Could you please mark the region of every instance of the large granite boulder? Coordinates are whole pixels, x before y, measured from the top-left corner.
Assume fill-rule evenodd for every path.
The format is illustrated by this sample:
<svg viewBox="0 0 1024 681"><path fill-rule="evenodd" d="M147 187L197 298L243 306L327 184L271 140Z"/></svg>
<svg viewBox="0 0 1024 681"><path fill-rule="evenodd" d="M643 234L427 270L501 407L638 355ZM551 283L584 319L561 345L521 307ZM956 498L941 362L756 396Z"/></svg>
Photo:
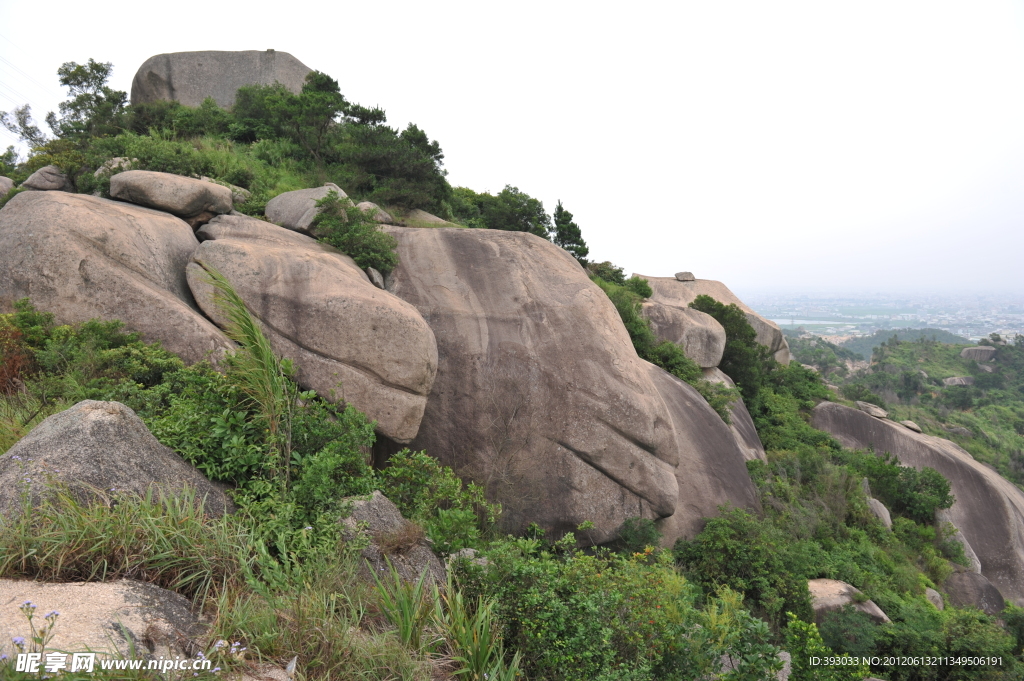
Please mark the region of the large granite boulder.
<svg viewBox="0 0 1024 681"><path fill-rule="evenodd" d="M943 587L952 605L963 608L976 608L991 616L998 616L1005 607L1005 601L999 590L983 575L969 571L957 571L946 580Z"/></svg>
<svg viewBox="0 0 1024 681"><path fill-rule="evenodd" d="M679 491L675 513L657 522L665 547L671 547L678 538L692 539L703 529L707 518L717 515L719 506L726 505L760 511L758 494L745 466L750 454L741 447L741 442L693 387L656 366L647 364L648 373L668 408L678 460L675 473Z"/></svg>
<svg viewBox="0 0 1024 681"><path fill-rule="evenodd" d="M112 176L110 182L110 194L113 198L173 214L181 218L194 228L206 223L216 215L228 213L233 210L233 199L231 190L221 185L168 173L138 170L129 170Z"/></svg>
<svg viewBox="0 0 1024 681"><path fill-rule="evenodd" d="M221 515L233 508L222 487L212 483L171 449L159 443L142 421L130 408L120 403L86 400L44 420L0 457L0 513L9 517L20 514L25 494L30 505L36 505L51 492L50 483L65 486L84 503L96 498L113 497L126 493L143 496L153 487L169 495L179 494L186 485L205 501L205 508L211 515Z"/></svg>
<svg viewBox="0 0 1024 681"><path fill-rule="evenodd" d="M0 176L0 199L4 198L13 188L15 184L13 180L7 177Z"/></svg>
<svg viewBox="0 0 1024 681"><path fill-rule="evenodd" d="M767 456L752 418L741 397L737 397L729 406L730 423L729 427L746 460L758 460L767 461ZM715 367L701 371L705 379L714 383L721 383L734 388L736 384L723 372Z"/></svg>
<svg viewBox="0 0 1024 681"><path fill-rule="evenodd" d="M367 201L363 201L355 205L361 212L368 214L372 220L380 224L392 224L395 220L389 213L381 208L375 203Z"/></svg>
<svg viewBox="0 0 1024 681"><path fill-rule="evenodd" d="M335 191L341 199L346 200L347 196L341 188L332 183L327 183L321 187L285 192L275 197L268 202L265 209L265 213L268 220L287 229L314 236L312 229L312 222L319 212L316 206L316 202L325 198L331 191Z"/></svg>
<svg viewBox="0 0 1024 681"><path fill-rule="evenodd" d="M430 328L413 306L372 285L363 271L349 257L310 238L257 219L241 216L219 216L199 230L198 235L203 241L187 266L188 283L202 309L220 324L224 317L213 303L205 271L211 267L224 275L260 321L276 353L295 362L298 383L324 396L351 404L376 421L379 433L405 443L416 435L437 367L437 348Z"/></svg>
<svg viewBox="0 0 1024 681"><path fill-rule="evenodd" d="M944 517L955 525L963 539L972 547L980 563L981 573L1007 597L1024 606L1024 493L993 470L977 461L966 451L948 440L915 432L891 421L874 418L858 410L825 401L812 411L812 425L833 435L843 446L851 448L873 448L877 452L891 452L904 465L916 468L932 467L950 481L955 502Z"/></svg>
<svg viewBox="0 0 1024 681"><path fill-rule="evenodd" d="M840 580L828 579L814 579L808 581L808 589L810 593L816 622L820 625L828 613L838 611L847 605L852 605L856 610L865 614L878 624L891 622L890 618L872 600L862 600L862 592L851 585Z"/></svg>
<svg viewBox="0 0 1024 681"><path fill-rule="evenodd" d="M62 651L71 653L91 651L101 658L112 657L154 660L192 657L204 648L207 628L200 620L185 597L148 583L126 579L110 582L43 583L26 580L1 579L0 584L0 652L10 660L20 651L13 646L13 638L21 638L30 644L33 633L21 608L27 602L35 606L33 621L37 628L42 624L45 614L55 611L59 614L46 647L47 652ZM66 657L66 672L72 669L72 657ZM97 661L93 670L100 670Z"/></svg>
<svg viewBox="0 0 1024 681"><path fill-rule="evenodd" d="M964 348L959 355L962 358L979 362L986 362L992 360L998 349L991 346L977 346Z"/></svg>
<svg viewBox="0 0 1024 681"><path fill-rule="evenodd" d="M22 183L21 187L32 190L41 191L72 191L71 183L63 171L57 165L47 165L36 171L31 175Z"/></svg>
<svg viewBox="0 0 1024 681"><path fill-rule="evenodd" d="M653 332L658 338L676 343L682 347L686 356L703 368L717 367L722 357L726 342L726 332L719 322L709 315L694 309L661 304L657 302L647 301L642 305L641 312L643 317L647 319Z"/></svg>
<svg viewBox="0 0 1024 681"><path fill-rule="evenodd" d="M587 520L596 525L586 538L596 544L614 539L627 517L663 518L676 514L680 492L676 472L685 446L647 364L639 359L613 305L569 254L549 242L527 233L467 229L384 227L398 242L399 265L389 276L389 289L418 309L433 330L438 344L439 368L414 448L423 448L463 476L485 483L492 497L503 503L510 530L535 521L555 534L573 530ZM718 452L703 452L710 461Z"/></svg>
<svg viewBox="0 0 1024 681"><path fill-rule="evenodd" d="M132 82L131 101L133 105L162 100L177 101L186 106L197 107L208 97L212 97L219 106L227 108L234 103L237 91L242 86L255 84L266 85L280 83L294 93L299 93L310 69L287 52L265 51L207 51L168 53L150 57L139 68Z"/></svg>
<svg viewBox="0 0 1024 681"><path fill-rule="evenodd" d="M147 342L161 341L164 347L190 363L220 356L233 347L229 340L198 311L185 278L185 266L199 244L189 225L169 214L120 202L90 196L60 192L22 192L0 209L0 305L9 309L13 302L27 296L38 309L53 313L59 324L84 322L94 318L123 321L129 329L139 332Z"/></svg>
<svg viewBox="0 0 1024 681"><path fill-rule="evenodd" d="M649 277L645 275L635 275L647 280L654 292L649 301L685 309L698 295L707 295L724 304L735 304L746 314L748 321L757 333L756 341L770 349L776 360L787 365L790 360L789 347L784 335L777 324L759 315L746 305L721 282L701 279L681 280L676 277Z"/></svg>

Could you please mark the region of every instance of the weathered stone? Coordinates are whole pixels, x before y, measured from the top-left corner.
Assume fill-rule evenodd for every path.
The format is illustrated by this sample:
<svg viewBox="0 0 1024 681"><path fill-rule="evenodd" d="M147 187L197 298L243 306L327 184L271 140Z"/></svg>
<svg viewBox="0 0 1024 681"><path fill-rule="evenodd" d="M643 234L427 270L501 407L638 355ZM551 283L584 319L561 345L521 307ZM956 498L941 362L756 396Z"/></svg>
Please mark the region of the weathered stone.
<svg viewBox="0 0 1024 681"><path fill-rule="evenodd" d="M42 191L71 191L72 187L68 178L60 168L54 165L48 165L36 171L31 175L22 183L21 187L33 190Z"/></svg>
<svg viewBox="0 0 1024 681"><path fill-rule="evenodd" d="M968 562L967 570L980 574L982 573L981 564L980 560L969 542L960 531L953 519L949 509L937 509L935 513L935 519L936 523L948 536L951 527L951 536L948 537L959 543L962 546L964 554Z"/></svg>
<svg viewBox="0 0 1024 681"><path fill-rule="evenodd" d="M413 227L424 226L454 226L450 222L420 209L414 209L407 212L403 218L403 223Z"/></svg>
<svg viewBox="0 0 1024 681"><path fill-rule="evenodd" d="M668 408L678 459L675 471L678 488L678 500L674 514L657 522L665 547L671 547L678 538L692 539L703 529L707 518L717 515L719 506L726 505L760 511L758 495L746 469L747 452L742 449L738 440L721 419L693 387L656 366L648 364L648 372Z"/></svg>
<svg viewBox="0 0 1024 681"><path fill-rule="evenodd" d="M887 529L892 529L892 522L890 513L886 506L880 501L874 498L869 497L867 501L868 507L871 512L876 518L882 522Z"/></svg>
<svg viewBox="0 0 1024 681"><path fill-rule="evenodd" d="M103 402L87 400L44 420L0 457L0 513L9 517L20 515L24 493L31 505L36 506L51 493L49 482L65 486L82 501L128 493L143 496L153 487L168 495L178 495L186 485L201 499L205 499L205 510L214 515L222 515L232 507L221 486L213 484L172 450L159 443L133 411L119 402Z"/></svg>
<svg viewBox="0 0 1024 681"><path fill-rule="evenodd" d="M979 364L978 369L986 373L995 373L995 367L989 364Z"/></svg>
<svg viewBox="0 0 1024 681"><path fill-rule="evenodd" d="M137 170L131 170L111 176L110 194L113 198L173 214L181 218L194 228L206 223L216 215L230 212L233 208L232 191L224 186L168 173Z"/></svg>
<svg viewBox="0 0 1024 681"><path fill-rule="evenodd" d="M11 190L14 186L14 181L11 179L0 175L0 199L4 198Z"/></svg>
<svg viewBox="0 0 1024 681"><path fill-rule="evenodd" d="M287 229L314 236L312 229L312 222L319 212L316 206L316 202L326 197L330 191L335 191L343 202L351 203L346 193L333 183L326 183L323 187L285 192L275 197L268 202L265 209L266 216L269 221Z"/></svg>
<svg viewBox="0 0 1024 681"><path fill-rule="evenodd" d="M948 578L943 586L951 604L960 608L971 607L976 608L991 616L998 616L1005 607L1005 600L999 589L994 586L984 575L969 571L955 573Z"/></svg>
<svg viewBox="0 0 1024 681"><path fill-rule="evenodd" d="M810 593L816 622L820 625L827 613L841 610L844 606L852 604L855 609L867 615L876 623L887 623L892 620L871 600L859 601L858 597L862 592L849 584L838 580L828 579L814 579L808 581L808 589Z"/></svg>
<svg viewBox="0 0 1024 681"><path fill-rule="evenodd" d="M925 587L925 593L926 599L939 610L944 610L944 600L939 592L931 588Z"/></svg>
<svg viewBox="0 0 1024 681"><path fill-rule="evenodd" d="M156 101L177 101L186 106L197 107L208 97L212 97L220 107L231 107L239 87L252 84L266 85L281 84L294 93L299 93L310 69L288 53L273 50L253 51L203 51L160 54L147 59L138 70L132 82L131 101L133 105Z"/></svg>
<svg viewBox="0 0 1024 681"><path fill-rule="evenodd" d="M891 452L904 465L920 469L927 466L935 469L949 481L955 502L949 510L949 518L976 553L983 573L1007 597L1024 606L1024 493L954 443L944 439L914 432L894 422L873 418L857 410L827 401L812 410L812 425L831 434L845 447L856 449L874 448L876 452Z"/></svg>
<svg viewBox="0 0 1024 681"><path fill-rule="evenodd" d="M345 529L346 539L350 541L363 533L370 543L361 553L366 562L367 572L371 571L384 582L389 576L389 562L405 581L415 583L427 572L427 581L442 585L446 580L444 568L424 537L423 531L402 516L398 508L378 490L368 499L353 498L350 516L340 520Z"/></svg>
<svg viewBox="0 0 1024 681"><path fill-rule="evenodd" d="M695 277L692 272L685 271L687 272L678 272L674 275L676 280L686 282L695 281Z"/></svg>
<svg viewBox="0 0 1024 681"><path fill-rule="evenodd" d="M59 612L46 651L93 652L102 657L118 657L149 660L160 659L190 658L203 649L206 628L192 611L188 598L145 582L123 579L113 582L42 583L26 580L1 579L0 584L0 652L10 659L19 651L12 644L13 637L20 637L31 643L32 633L27 620L20 608L26 601L35 606L33 624L40 628L45 614L54 611Z"/></svg>
<svg viewBox="0 0 1024 681"><path fill-rule="evenodd" d="M737 397L729 406L730 420L730 429L746 460L758 460L767 461L766 453L750 414L741 398ZM716 368L701 370L704 378L714 383L721 383L735 388L735 383L723 372Z"/></svg>
<svg viewBox="0 0 1024 681"><path fill-rule="evenodd" d="M646 279L654 292L649 300L662 304L685 308L700 295L707 295L724 304L736 304L746 315L748 321L757 333L756 341L770 349L777 361L787 365L790 360L789 347L784 335L779 327L773 322L759 315L747 306L721 282L710 280L681 281L673 277L649 277L645 275L634 275Z"/></svg>
<svg viewBox="0 0 1024 681"><path fill-rule="evenodd" d="M365 271L371 283L379 289L385 289L385 281L383 276L379 271L369 266Z"/></svg>
<svg viewBox="0 0 1024 681"><path fill-rule="evenodd" d="M899 422L900 424L913 431L919 433L923 432L920 426L914 422L909 420L904 420Z"/></svg>
<svg viewBox="0 0 1024 681"><path fill-rule="evenodd" d="M395 221L391 215L376 204L368 201L364 201L355 205L363 212L368 213L375 222L383 224L391 224Z"/></svg>
<svg viewBox="0 0 1024 681"><path fill-rule="evenodd" d="M432 331L414 307L371 284L363 271L347 256L308 237L250 217L219 216L197 233L203 241L187 268L188 282L201 307L219 324L224 316L213 304L205 270L213 267L226 277L259 320L276 353L295 361L297 382L327 398L350 403L376 421L379 432L395 440L406 442L416 435L437 367L437 351Z"/></svg>
<svg viewBox="0 0 1024 681"><path fill-rule="evenodd" d="M726 337L725 330L717 320L705 313L689 308L672 306L648 301L642 305L641 312L643 317L649 321L652 330L658 338L681 345L685 354L702 368L717 367L725 350Z"/></svg>
<svg viewBox="0 0 1024 681"><path fill-rule="evenodd" d="M961 426L945 426L944 430L953 435L958 435L964 437L972 437L973 433L971 430Z"/></svg>
<svg viewBox="0 0 1024 681"><path fill-rule="evenodd" d="M126 157L113 157L104 162L93 174L96 178L113 175L117 172L130 170L133 164L137 163L138 159L130 159Z"/></svg>
<svg viewBox="0 0 1024 681"><path fill-rule="evenodd" d="M421 311L436 336L440 363L419 434L410 446L424 449L463 476L486 484L491 496L504 504L504 519L511 530L535 521L556 536L590 520L596 527L580 538L595 544L614 539L626 517L662 518L677 512L679 489L675 471L683 448L664 399L636 352L613 305L570 254L547 241L527 233L485 230L384 227L398 242L399 265L389 276L389 289ZM377 448L379 460L386 456L384 448Z"/></svg>
<svg viewBox="0 0 1024 681"><path fill-rule="evenodd" d="M881 419L886 419L888 416L888 412L880 407L871 403L860 401L856 401L855 404L859 410L873 417Z"/></svg>
<svg viewBox="0 0 1024 681"><path fill-rule="evenodd" d="M204 176L200 177L201 181L219 185L227 188L231 193L233 207L237 207L246 202L251 198L251 192L247 189L225 182Z"/></svg>
<svg viewBox="0 0 1024 681"><path fill-rule="evenodd" d="M991 360L997 352L997 348L990 346L977 346L973 347L968 347L963 349L960 354L961 359L974 360L978 362L986 362Z"/></svg>
<svg viewBox="0 0 1024 681"><path fill-rule="evenodd" d="M975 380L973 376L969 376L965 377L950 377L943 380L943 385L947 387L954 386L969 386L973 385Z"/></svg>
<svg viewBox="0 0 1024 681"><path fill-rule="evenodd" d="M185 267L199 243L187 223L166 213L86 195L57 192L24 192L14 197L0 212L0 303L8 310L14 302L27 296L38 309L53 313L58 324L74 324L95 318L124 321L128 329L139 332L147 342L160 341L164 347L190 363L220 356L234 345L198 311L185 278Z"/></svg>

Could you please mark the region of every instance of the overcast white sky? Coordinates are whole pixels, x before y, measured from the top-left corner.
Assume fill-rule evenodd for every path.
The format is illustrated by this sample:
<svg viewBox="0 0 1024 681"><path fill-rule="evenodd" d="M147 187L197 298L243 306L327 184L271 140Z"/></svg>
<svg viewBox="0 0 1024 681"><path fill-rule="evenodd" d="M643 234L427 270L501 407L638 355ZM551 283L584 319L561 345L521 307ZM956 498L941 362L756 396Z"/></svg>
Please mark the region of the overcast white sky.
<svg viewBox="0 0 1024 681"><path fill-rule="evenodd" d="M64 98L55 74L61 62L94 59L115 64L113 86L128 91L135 71L147 57L162 52L275 48L337 78L349 100L385 108L392 126L415 122L442 145L452 184L496 192L509 183L542 200L550 212L559 198L576 217L596 259L609 259L631 271L667 277L680 269L725 282L740 294L785 291L819 292L1024 291L1024 3L1004 1L831 1L517 2L229 3L177 1L169 5L111 0L94 7L60 0L39 3L0 1L0 110L29 101L40 120Z"/></svg>

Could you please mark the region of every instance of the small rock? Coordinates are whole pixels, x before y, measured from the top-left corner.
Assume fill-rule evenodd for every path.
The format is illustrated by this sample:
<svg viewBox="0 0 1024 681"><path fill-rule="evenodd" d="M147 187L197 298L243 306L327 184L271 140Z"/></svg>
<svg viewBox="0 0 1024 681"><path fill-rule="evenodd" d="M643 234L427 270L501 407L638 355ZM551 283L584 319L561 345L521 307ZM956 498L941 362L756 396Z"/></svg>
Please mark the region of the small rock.
<svg viewBox="0 0 1024 681"><path fill-rule="evenodd" d="M22 183L21 187L39 191L71 191L71 186L67 177L60 168L54 165L48 165L38 170Z"/></svg>
<svg viewBox="0 0 1024 681"><path fill-rule="evenodd" d="M365 271L370 280L373 285L380 289L385 289L385 284L383 276L379 271L369 266Z"/></svg>
<svg viewBox="0 0 1024 681"><path fill-rule="evenodd" d="M944 610L944 602L940 593L931 588L925 588L925 595L927 600L939 610Z"/></svg>
<svg viewBox="0 0 1024 681"><path fill-rule="evenodd" d="M355 205L363 212L368 213L375 222L383 224L393 224L394 220L392 216L381 208L376 203L365 201Z"/></svg>
<svg viewBox="0 0 1024 681"><path fill-rule="evenodd" d="M339 187L332 183L326 183L323 187L285 192L276 196L267 203L265 213L268 220L284 228L313 236L312 224L319 211L316 206L316 202L325 198L332 191L336 192L344 204L352 205L345 192Z"/></svg>
<svg viewBox="0 0 1024 681"><path fill-rule="evenodd" d="M910 420L904 420L899 423L912 431L919 433L923 432L919 425L914 422Z"/></svg>
<svg viewBox="0 0 1024 681"><path fill-rule="evenodd" d="M676 280L681 281L695 281L695 277L692 272L678 272L674 275Z"/></svg>
<svg viewBox="0 0 1024 681"><path fill-rule="evenodd" d="M988 373L995 373L995 367L991 365L987 364L979 364L978 367L981 371Z"/></svg>
<svg viewBox="0 0 1024 681"><path fill-rule="evenodd" d="M883 419L887 418L888 412L880 407L871 403L860 401L856 401L855 403L858 409L876 418Z"/></svg>
<svg viewBox="0 0 1024 681"><path fill-rule="evenodd" d="M964 427L958 426L951 427L945 427L945 429L948 433L965 437L971 437L974 435L972 431Z"/></svg>
<svg viewBox="0 0 1024 681"><path fill-rule="evenodd" d="M251 198L251 192L244 188L225 182L220 181L204 176L200 177L201 181L219 185L228 188L231 192L233 205L236 206L243 204Z"/></svg>
<svg viewBox="0 0 1024 681"><path fill-rule="evenodd" d="M114 157L104 162L94 173L95 178L113 175L115 171L125 171L130 170L133 164L138 162L138 159L129 159L126 157Z"/></svg>
<svg viewBox="0 0 1024 681"><path fill-rule="evenodd" d="M869 498L867 501L869 509L876 518L880 520L887 529L892 529L892 522L890 512L882 502L874 498Z"/></svg>
<svg viewBox="0 0 1024 681"><path fill-rule="evenodd" d="M943 385L947 387L952 386L970 386L974 384L975 380L973 376L968 376L964 377L952 377L943 379Z"/></svg>
<svg viewBox="0 0 1024 681"><path fill-rule="evenodd" d="M14 186L14 181L11 179L0 175L0 199L6 196L9 192Z"/></svg>
<svg viewBox="0 0 1024 681"><path fill-rule="evenodd" d="M845 605L852 604L857 610L866 614L877 623L887 623L892 620L871 600L857 602L856 596L862 593L850 584L838 580L828 579L815 579L808 581L808 588L811 596L816 622L820 624L826 613L841 610Z"/></svg>
<svg viewBox="0 0 1024 681"><path fill-rule="evenodd" d="M978 362L986 362L992 359L997 352L997 348L989 346L976 346L974 347L968 347L963 349L960 354L961 358Z"/></svg>
<svg viewBox="0 0 1024 681"><path fill-rule="evenodd" d="M449 556L446 566L450 567L452 563L460 560L464 560L473 564L483 567L491 565L491 561L485 557L478 557L478 551L472 548L464 548Z"/></svg>

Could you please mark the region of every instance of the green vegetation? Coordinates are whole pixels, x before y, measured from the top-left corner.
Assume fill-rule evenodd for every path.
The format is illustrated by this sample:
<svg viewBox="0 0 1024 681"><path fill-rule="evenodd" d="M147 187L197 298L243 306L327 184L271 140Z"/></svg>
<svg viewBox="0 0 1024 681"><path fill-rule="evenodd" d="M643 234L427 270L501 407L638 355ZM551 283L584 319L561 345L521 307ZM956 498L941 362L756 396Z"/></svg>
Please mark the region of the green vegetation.
<svg viewBox="0 0 1024 681"><path fill-rule="evenodd" d="M845 347L834 344L821 338L805 338L800 334L784 330L789 345L792 358L800 363L814 367L824 376L831 376L846 377L849 373L849 365L854 362L864 362L863 356Z"/></svg>
<svg viewBox="0 0 1024 681"><path fill-rule="evenodd" d="M573 215L563 208L561 201L559 201L553 214L554 225L553 230L553 241L574 256L581 264L586 265L586 257L589 253L589 249L586 245L579 227L573 220Z"/></svg>
<svg viewBox="0 0 1024 681"><path fill-rule="evenodd" d="M907 328L892 330L880 330L869 336L854 338L843 342L842 347L856 354L866 357L871 357L875 348L890 340L894 336L902 342L909 341L928 340L951 345L968 345L972 343L967 339L941 329L915 329Z"/></svg>
<svg viewBox="0 0 1024 681"><path fill-rule="evenodd" d="M313 221L312 227L321 242L328 244L351 256L362 269L372 267L385 274L389 273L397 264L398 259L395 250L397 243L394 237L381 231L370 217L357 208L344 204L336 192L332 190L323 198L315 203L320 211Z"/></svg>

